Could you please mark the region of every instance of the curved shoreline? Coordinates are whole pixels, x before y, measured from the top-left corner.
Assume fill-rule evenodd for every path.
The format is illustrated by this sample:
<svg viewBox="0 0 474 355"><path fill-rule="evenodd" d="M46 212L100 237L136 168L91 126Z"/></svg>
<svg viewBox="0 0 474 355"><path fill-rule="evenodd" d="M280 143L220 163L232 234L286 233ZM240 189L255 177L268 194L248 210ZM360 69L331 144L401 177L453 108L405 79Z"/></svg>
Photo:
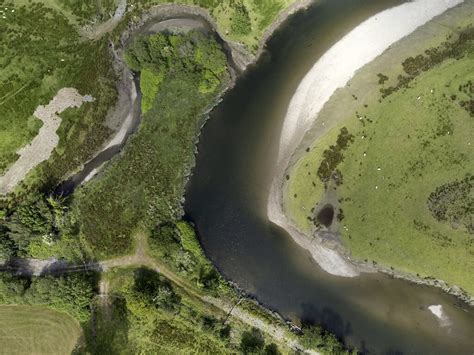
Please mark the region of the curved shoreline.
<svg viewBox="0 0 474 355"><path fill-rule="evenodd" d="M312 240L298 229L294 223L284 214L282 207L282 188L285 174L293 154L301 142L305 134L317 119L319 113L324 105L338 88L344 87L357 71L380 55L393 44L412 33L418 28L456 5L460 4L464 0L417 0L384 11L370 18L355 28L332 47L319 59L303 79L292 98L284 121L281 135L278 160L268 200L267 211L269 220L285 229L300 246L308 250L316 262L327 272L336 276L351 277L357 276L362 272L376 271L374 268L351 261L346 255L333 246L326 246L321 238L317 237ZM346 60L348 56L352 57L350 63ZM367 38L373 39L368 42Z"/></svg>
<svg viewBox="0 0 474 355"><path fill-rule="evenodd" d="M214 32L217 39L221 44L226 52L231 80L222 90L216 98L202 114L203 117L207 117L210 111L221 101L224 94L233 87L238 77L246 70L249 65L255 64L265 50L265 46L268 40L291 15L314 4L317 0L296 0L292 5L280 12L276 20L266 29L262 38L256 55L251 54L242 44L229 40L220 32L216 22L206 10L197 6L170 4L156 5L143 12L138 20L130 22L127 28L120 35L119 39L120 47L116 48L111 40L110 49L113 56L113 64L119 79L117 86L119 95L117 103L110 109L106 120L109 127L114 126L114 131L110 138L98 149L94 155L81 166L78 170L67 177L55 191L68 194L72 192L75 187L87 182L100 172L103 166L117 154L125 144L128 138L136 129L139 124L141 112L139 108L140 94L138 86L134 81L131 72L122 61L123 50L132 37L144 30L152 21L152 27L170 20L198 20L210 31ZM100 159L100 154L113 155L105 160ZM191 171L194 166L189 166L188 178L192 175ZM166 26L159 30L165 30ZM173 28L177 25L171 24ZM195 144L197 150L197 140Z"/></svg>

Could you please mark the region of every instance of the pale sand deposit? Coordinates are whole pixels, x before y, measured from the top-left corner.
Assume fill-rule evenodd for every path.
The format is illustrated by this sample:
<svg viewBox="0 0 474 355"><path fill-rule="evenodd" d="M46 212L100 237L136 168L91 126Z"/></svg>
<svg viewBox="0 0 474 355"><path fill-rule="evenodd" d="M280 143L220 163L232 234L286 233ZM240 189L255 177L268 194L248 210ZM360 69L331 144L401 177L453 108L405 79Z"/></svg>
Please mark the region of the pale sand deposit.
<svg viewBox="0 0 474 355"><path fill-rule="evenodd" d="M31 143L16 152L20 156L4 175L0 177L0 194L6 194L12 191L16 185L24 179L28 172L42 162L48 159L59 142L59 137L56 132L60 125L62 119L57 115L70 107L80 107L83 102L94 100L89 96L81 96L75 88L62 88L57 94L46 106L39 105L33 114L42 121L43 125L36 136Z"/></svg>
<svg viewBox="0 0 474 355"><path fill-rule="evenodd" d="M447 327L452 324L451 321L444 311L443 306L441 305L432 305L428 307L429 311L437 318L439 323L441 327Z"/></svg>
<svg viewBox="0 0 474 355"><path fill-rule="evenodd" d="M321 244L319 238L311 239L299 231L292 221L284 215L282 208L282 187L284 175L289 163L291 156L300 143L304 135L316 120L319 113L323 106L337 89L345 86L355 73L359 69L373 60L380 55L391 45L411 33L419 27L449 9L463 2L462 0L416 0L382 12L370 18L355 28L332 47L321 57L303 79L291 100L283 125L280 141L279 152L275 176L272 184L267 207L268 218L274 223L287 230L297 243L309 250L316 262L327 272L337 276L353 277L359 275L360 269L336 251Z"/></svg>

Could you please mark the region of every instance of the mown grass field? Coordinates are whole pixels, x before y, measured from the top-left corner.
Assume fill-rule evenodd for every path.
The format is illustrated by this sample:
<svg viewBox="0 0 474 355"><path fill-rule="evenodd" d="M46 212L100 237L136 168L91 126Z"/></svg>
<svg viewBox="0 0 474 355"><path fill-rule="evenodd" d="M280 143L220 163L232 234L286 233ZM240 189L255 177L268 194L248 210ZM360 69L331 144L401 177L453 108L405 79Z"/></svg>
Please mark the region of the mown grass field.
<svg viewBox="0 0 474 355"><path fill-rule="evenodd" d="M336 190L344 216L339 228L345 245L357 259L375 261L386 266L424 276L436 277L462 287L470 293L474 293L474 236L471 229L473 212L472 208L473 192L472 184L462 191L449 191L457 196L462 196L446 208L454 211L451 217L438 219L428 206L429 196L438 189L462 180L474 172L473 146L474 128L468 107L473 95L472 88L474 56L472 50L461 59L448 59L415 77L406 88L402 88L380 101L368 101L359 109L358 114L348 113L348 117L322 137L311 150L297 164L288 181L285 202L287 210L298 225L307 232L316 228L308 218L313 218L311 211L325 195L324 185L316 174L323 160L322 152L335 143L339 130L345 126L355 139L343 153L343 160L337 167L343 178L343 183ZM450 199L446 195L444 203Z"/></svg>
<svg viewBox="0 0 474 355"><path fill-rule="evenodd" d="M0 305L0 354L46 354L50 355L55 354L61 355L70 354L75 347L78 340L82 333L82 329L77 321L65 314L50 310L43 307L32 306Z"/></svg>

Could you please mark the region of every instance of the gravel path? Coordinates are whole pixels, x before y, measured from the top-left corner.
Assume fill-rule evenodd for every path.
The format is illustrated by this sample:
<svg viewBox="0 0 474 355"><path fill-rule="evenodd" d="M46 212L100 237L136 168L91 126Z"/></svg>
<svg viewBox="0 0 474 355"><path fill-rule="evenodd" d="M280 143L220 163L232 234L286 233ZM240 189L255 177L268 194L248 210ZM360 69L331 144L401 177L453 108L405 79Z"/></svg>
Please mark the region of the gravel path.
<svg viewBox="0 0 474 355"><path fill-rule="evenodd" d="M33 114L42 121L43 125L36 136L31 143L16 152L20 156L17 160L0 179L0 194L6 194L12 191L17 184L22 181L31 170L43 161L47 160L59 142L59 137L56 132L60 125L62 119L57 115L68 108L79 107L85 102L94 100L89 96L81 96L75 88L62 88L57 94L46 106L40 105Z"/></svg>

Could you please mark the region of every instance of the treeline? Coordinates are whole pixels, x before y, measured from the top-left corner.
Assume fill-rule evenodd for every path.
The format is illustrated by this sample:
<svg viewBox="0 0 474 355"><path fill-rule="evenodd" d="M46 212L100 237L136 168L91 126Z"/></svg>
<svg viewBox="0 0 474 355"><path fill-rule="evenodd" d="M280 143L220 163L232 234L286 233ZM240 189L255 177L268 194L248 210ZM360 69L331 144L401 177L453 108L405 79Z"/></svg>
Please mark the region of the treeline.
<svg viewBox="0 0 474 355"><path fill-rule="evenodd" d="M0 260L5 261L11 258L18 257L25 258L30 257L44 259L51 257L63 258L73 261L84 261L91 258L87 251L87 247L78 239L76 217L69 210L69 202L59 196L50 196L32 192L27 196L17 200L10 206L0 206Z"/></svg>
<svg viewBox="0 0 474 355"><path fill-rule="evenodd" d="M50 276L32 277L18 277L6 272L0 272L0 304L19 304L40 305L68 314L84 324L89 320L91 312L91 302L94 296L97 292L97 275L89 273L70 274L57 277Z"/></svg>
<svg viewBox="0 0 474 355"><path fill-rule="evenodd" d="M205 257L194 230L192 226L185 222L180 221L175 224L169 223L156 226L153 230L150 237L149 242L151 253L160 260L164 261L175 271L193 282L197 287L211 291L215 291L225 282L209 260Z"/></svg>
<svg viewBox="0 0 474 355"><path fill-rule="evenodd" d="M160 274L148 268L139 268L134 270L118 269L112 272L108 278L111 283L111 291L106 300L95 304L94 309L94 322L90 322L85 332L86 342L86 350L90 353L166 353L170 354L179 353L199 353L216 354L227 353L231 346L231 325L223 324L225 314L207 305L197 298L176 287Z"/></svg>
<svg viewBox="0 0 474 355"><path fill-rule="evenodd" d="M342 173L336 168L344 159L343 151L346 150L350 143L354 141L354 136L350 133L346 127L342 127L340 131L335 145L332 145L327 149L323 151L323 159L318 169L317 174L320 179L325 185L327 188L327 184L330 180L332 178L338 186L343 183L343 179Z"/></svg>
<svg viewBox="0 0 474 355"><path fill-rule="evenodd" d="M462 31L454 41L447 41L437 47L426 50L424 54L420 54L415 57L409 57L402 63L403 69L406 75L399 75L397 79L398 80L397 85L379 89L383 98L400 89L408 86L411 81L421 73L430 69L448 59L459 59L474 51L474 27L470 27Z"/></svg>
<svg viewBox="0 0 474 355"><path fill-rule="evenodd" d="M136 269L115 269L107 277L110 287L108 296L104 299L98 299L93 308L94 315L91 322L85 328L85 351L91 353L162 353L173 354L178 353L217 354L254 354L265 355L282 354L281 350L271 337L257 328L249 326L231 317L226 313L212 307L193 295L174 285L156 271L144 267ZM298 335L293 338L306 348L324 354L348 354L336 337L317 326L305 325ZM280 322L277 326L285 327Z"/></svg>

